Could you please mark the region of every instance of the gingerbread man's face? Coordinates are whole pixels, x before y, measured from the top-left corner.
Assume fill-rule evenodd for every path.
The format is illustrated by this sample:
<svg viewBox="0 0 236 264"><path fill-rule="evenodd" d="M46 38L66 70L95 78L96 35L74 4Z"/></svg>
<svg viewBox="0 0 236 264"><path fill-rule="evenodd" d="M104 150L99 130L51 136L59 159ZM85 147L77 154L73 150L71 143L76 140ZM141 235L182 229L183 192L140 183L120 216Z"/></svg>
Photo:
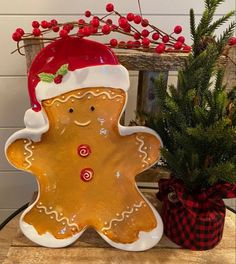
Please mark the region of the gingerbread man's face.
<svg viewBox="0 0 236 264"><path fill-rule="evenodd" d="M112 126L117 126L117 120L118 120L124 105L126 99L126 95L124 91L120 89L105 88L88 88L84 89L79 89L49 100L43 101L43 106L50 121L50 130L54 130L55 135L59 135L63 138L64 137L75 135L86 131L95 137L101 135L99 136L107 137L109 132L112 128Z"/></svg>

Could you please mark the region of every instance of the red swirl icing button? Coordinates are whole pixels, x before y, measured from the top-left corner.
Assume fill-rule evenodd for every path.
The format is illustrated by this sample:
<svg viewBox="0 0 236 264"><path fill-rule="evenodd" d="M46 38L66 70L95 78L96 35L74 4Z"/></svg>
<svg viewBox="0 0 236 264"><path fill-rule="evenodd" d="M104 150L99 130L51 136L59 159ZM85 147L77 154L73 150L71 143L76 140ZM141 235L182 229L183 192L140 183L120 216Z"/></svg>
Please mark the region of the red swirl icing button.
<svg viewBox="0 0 236 264"><path fill-rule="evenodd" d="M81 170L80 175L80 176L83 181L87 182L91 180L92 180L94 173L93 169L89 168L85 168Z"/></svg>
<svg viewBox="0 0 236 264"><path fill-rule="evenodd" d="M90 146L85 144L82 144L78 146L77 151L78 155L82 157L86 157L90 155L91 154L91 150Z"/></svg>

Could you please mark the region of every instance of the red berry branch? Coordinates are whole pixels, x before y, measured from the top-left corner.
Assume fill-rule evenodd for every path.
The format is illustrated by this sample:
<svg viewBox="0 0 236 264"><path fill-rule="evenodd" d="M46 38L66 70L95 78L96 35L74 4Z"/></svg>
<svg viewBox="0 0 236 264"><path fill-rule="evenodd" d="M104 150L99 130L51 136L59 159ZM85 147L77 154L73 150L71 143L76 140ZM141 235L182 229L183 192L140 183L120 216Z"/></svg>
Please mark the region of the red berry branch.
<svg viewBox="0 0 236 264"><path fill-rule="evenodd" d="M45 43L51 42L60 38L66 38L72 36L84 37L109 35L112 33L129 36L130 40L126 41L119 40L115 38L111 38L109 42L105 44L113 48L131 49L155 52L159 54L166 52L191 52L191 47L185 44L185 38L182 36L178 36L182 31L182 27L179 25L175 26L172 33L168 34L154 25L150 24L148 20L141 15L135 14L131 12L124 16L115 10L113 3L108 3L105 10L109 13L102 17L94 16L89 9L84 14L85 18L79 18L78 21L74 21L65 23L58 23L57 20L53 19L49 21L44 20L40 22L36 21L32 21L32 31L29 33L25 33L23 29L19 28L12 34L12 39L17 42L17 49L11 53L16 51L20 52L21 48L27 46L19 43L24 39L32 40L40 38L41 41ZM47 34L52 32L56 33L56 37L47 37ZM118 18L116 22L109 17L114 15Z"/></svg>

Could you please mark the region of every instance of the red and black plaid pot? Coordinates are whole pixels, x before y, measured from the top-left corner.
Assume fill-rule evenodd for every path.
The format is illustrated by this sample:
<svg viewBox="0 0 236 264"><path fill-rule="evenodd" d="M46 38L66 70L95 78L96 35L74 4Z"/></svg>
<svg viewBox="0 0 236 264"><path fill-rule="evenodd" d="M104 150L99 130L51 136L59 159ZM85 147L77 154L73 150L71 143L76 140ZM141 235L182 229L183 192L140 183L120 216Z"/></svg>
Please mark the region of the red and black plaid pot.
<svg viewBox="0 0 236 264"><path fill-rule="evenodd" d="M236 184L224 183L217 184L202 192L197 194L192 194L187 192L182 182L173 178L171 179L161 179L159 182L159 192L157 196L159 200L163 201L162 214L161 212L164 225L164 231L168 238L182 247L194 250L205 250L210 249L217 245L222 238L225 215L225 205L222 198L232 198L236 197Z"/></svg>

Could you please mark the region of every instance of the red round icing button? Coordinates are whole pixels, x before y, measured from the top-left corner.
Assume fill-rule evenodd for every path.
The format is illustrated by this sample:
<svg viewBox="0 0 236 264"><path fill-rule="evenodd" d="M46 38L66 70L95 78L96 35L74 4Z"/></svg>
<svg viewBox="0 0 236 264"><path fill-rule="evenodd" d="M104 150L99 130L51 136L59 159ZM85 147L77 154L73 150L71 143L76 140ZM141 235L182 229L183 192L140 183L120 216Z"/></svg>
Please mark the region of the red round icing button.
<svg viewBox="0 0 236 264"><path fill-rule="evenodd" d="M79 145L77 149L77 151L78 155L82 157L86 157L90 155L91 153L91 149L89 145L83 144L81 145Z"/></svg>
<svg viewBox="0 0 236 264"><path fill-rule="evenodd" d="M81 170L80 175L80 176L83 181L87 182L91 180L92 180L94 173L93 169L89 168L85 168Z"/></svg>

